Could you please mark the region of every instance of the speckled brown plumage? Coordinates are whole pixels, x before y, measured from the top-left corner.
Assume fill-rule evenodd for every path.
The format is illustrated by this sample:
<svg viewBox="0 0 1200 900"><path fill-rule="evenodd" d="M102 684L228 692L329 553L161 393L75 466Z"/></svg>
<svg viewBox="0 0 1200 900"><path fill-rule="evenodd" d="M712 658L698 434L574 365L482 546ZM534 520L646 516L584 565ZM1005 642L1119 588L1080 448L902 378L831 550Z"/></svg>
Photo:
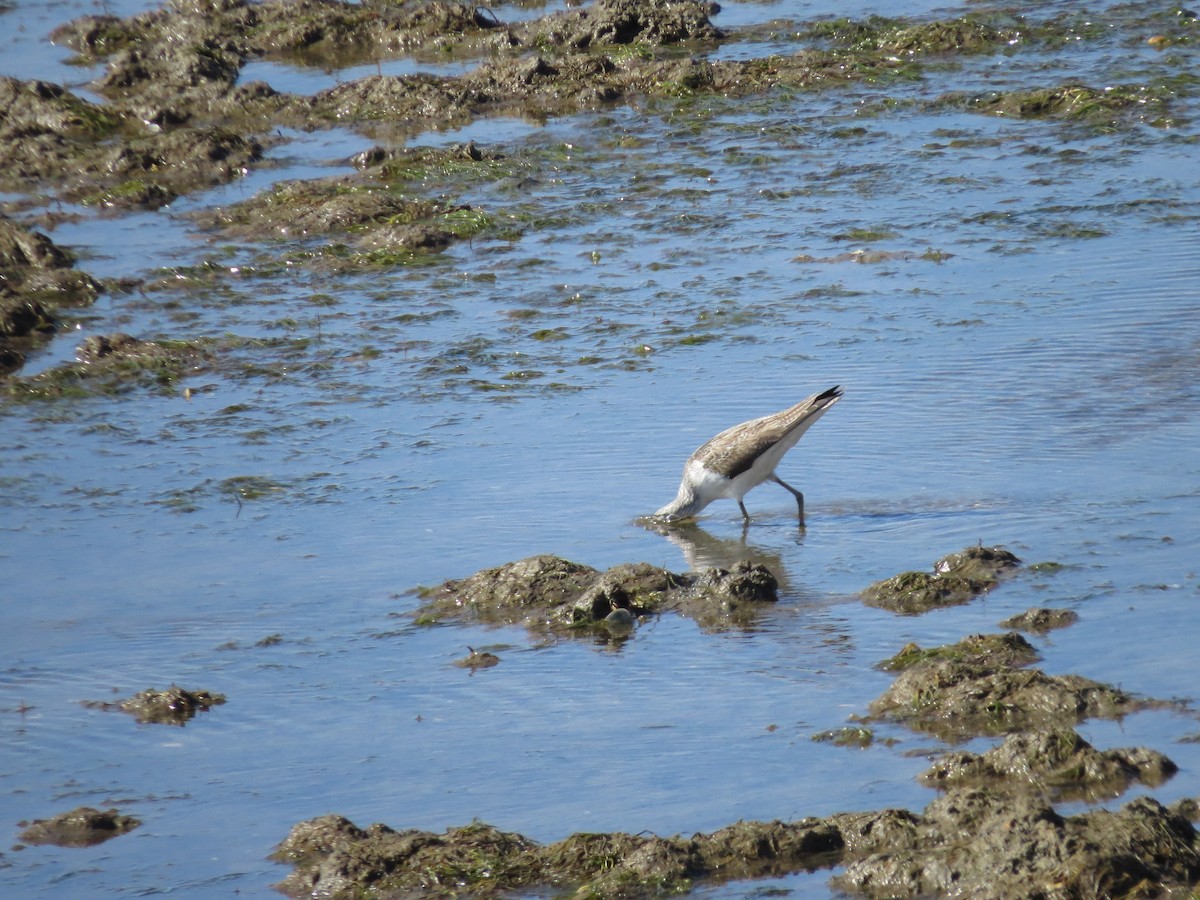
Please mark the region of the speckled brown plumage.
<svg viewBox="0 0 1200 900"><path fill-rule="evenodd" d="M745 519L750 519L742 499L749 490L767 480L777 482L796 497L803 524L803 494L776 477L774 470L786 452L792 448L811 424L841 398L843 392L837 386L813 395L783 411L745 422L723 431L698 448L685 463L682 481L676 499L654 515L671 520L693 516L714 500L723 498L736 499Z"/></svg>

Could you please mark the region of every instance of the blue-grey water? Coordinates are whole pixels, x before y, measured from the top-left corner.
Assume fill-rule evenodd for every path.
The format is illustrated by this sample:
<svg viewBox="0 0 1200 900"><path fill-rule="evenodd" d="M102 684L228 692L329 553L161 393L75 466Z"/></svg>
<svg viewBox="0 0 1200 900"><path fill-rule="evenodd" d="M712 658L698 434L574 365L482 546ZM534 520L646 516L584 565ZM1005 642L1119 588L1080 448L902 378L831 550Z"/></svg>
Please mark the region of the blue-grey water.
<svg viewBox="0 0 1200 900"><path fill-rule="evenodd" d="M457 200L534 223L518 239L464 242L436 264L352 275L255 270L260 247L210 240L185 214L251 196L277 179L332 176L377 139L349 132L293 134L247 179L154 213L82 218L50 233L96 276L186 277L201 262L217 272L209 287L105 296L28 366L32 372L69 358L82 335L122 330L144 337L234 336L269 343L270 377L197 376L191 398L151 393L7 408L0 413L0 830L81 805L117 806L145 824L94 849L32 847L0 853L0 893L17 897L266 896L287 870L265 858L297 821L333 811L358 822L438 830L476 818L545 842L579 831L694 833L734 822L897 806L920 810L934 795L913 780L942 744L897 726L876 726L877 743L861 751L809 739L864 712L891 679L873 666L911 640L926 646L957 640L1036 604L1076 609L1080 623L1035 640L1048 672L1083 674L1150 697L1191 698L1200 621L1200 226L1195 97L1179 92L1170 125L1008 119L909 103L953 90L1164 79L1195 60L1194 44L1164 52L1122 40L960 59L918 81L632 105L540 123L484 118L460 132L417 135L412 144L466 141L542 161L526 180L469 187ZM415 627L412 589L541 552L601 567L641 560L679 570L755 556L784 582L781 602L751 631L712 634L674 616L646 623L620 648L458 625ZM797 532L791 496L768 484L746 497L754 522L744 535L736 504L710 506L691 540L663 538L633 521L673 497L683 458L714 432L837 383L847 392L779 468L808 497L808 530ZM862 606L855 596L866 584L982 540L1062 570L1025 574L969 605L908 619ZM80 85L89 80L44 35L95 5L17 3L0 15L0 73ZM1178 776L1148 793L1165 802L1199 793L1200 727L1190 713L1156 711L1079 727L1097 747L1151 745L1181 765ZM173 683L225 693L230 701L179 728L135 724L132 717L82 706ZM729 27L842 14L953 15L955 9L731 3L714 21ZM324 88L327 73L258 64L253 76L301 93ZM826 896L828 871L768 882L797 896ZM451 665L470 646L496 651L503 663L473 675ZM704 888L703 897L749 897L763 882ZM239 506L231 478L271 488ZM113 0L103 7L124 15L153 5ZM878 262L849 256L860 249L896 254Z"/></svg>

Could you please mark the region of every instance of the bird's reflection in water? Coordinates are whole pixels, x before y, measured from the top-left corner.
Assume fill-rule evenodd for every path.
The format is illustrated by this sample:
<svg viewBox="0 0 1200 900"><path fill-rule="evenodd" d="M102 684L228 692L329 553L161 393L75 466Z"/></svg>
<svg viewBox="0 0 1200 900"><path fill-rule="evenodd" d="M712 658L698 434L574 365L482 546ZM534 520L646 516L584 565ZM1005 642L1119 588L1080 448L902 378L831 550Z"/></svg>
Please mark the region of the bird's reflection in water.
<svg viewBox="0 0 1200 900"><path fill-rule="evenodd" d="M689 568L698 572L708 568L731 569L736 563L744 561L765 566L777 579L779 596L789 601L779 606L770 605L769 625L759 617L768 610L743 610L749 615L739 622L723 618L711 621L697 619L704 631L761 631L764 627L777 635L777 640L802 649L786 657L789 661L779 670L792 677L795 659L805 659L805 670L825 670L853 658L856 646L851 625L837 609L845 602L857 603L856 598L825 595L791 579L784 559L779 553L756 546L749 540L749 535L764 534L761 530L744 530L738 538L717 537L692 521L669 523L650 517L638 520L642 527L662 536L681 550ZM801 527L794 532L797 546L803 543L805 530Z"/></svg>
<svg viewBox="0 0 1200 900"><path fill-rule="evenodd" d="M771 571L778 581L780 593L793 593L783 558L778 553L762 549L748 541L749 529L744 524L740 538L721 538L708 532L693 520L670 523L651 517L645 517L636 522L647 530L661 535L680 549L690 570L699 571L708 568L730 569L737 562L746 561L763 565ZM796 528L796 544L803 544L804 528Z"/></svg>

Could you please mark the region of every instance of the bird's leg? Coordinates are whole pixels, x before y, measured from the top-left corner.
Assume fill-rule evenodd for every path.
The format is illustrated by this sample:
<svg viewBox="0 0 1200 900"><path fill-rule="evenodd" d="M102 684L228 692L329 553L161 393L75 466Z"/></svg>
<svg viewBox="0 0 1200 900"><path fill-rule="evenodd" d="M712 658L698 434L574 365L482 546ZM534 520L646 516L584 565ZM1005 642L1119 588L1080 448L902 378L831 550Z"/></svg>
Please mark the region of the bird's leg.
<svg viewBox="0 0 1200 900"><path fill-rule="evenodd" d="M777 476L773 474L770 479L784 488L794 495L797 501L798 507L799 522L802 527L804 524L804 498L802 493L789 485Z"/></svg>
<svg viewBox="0 0 1200 900"><path fill-rule="evenodd" d="M747 523L750 521L750 517L747 511L743 501L739 498L738 504L742 513L745 522Z"/></svg>

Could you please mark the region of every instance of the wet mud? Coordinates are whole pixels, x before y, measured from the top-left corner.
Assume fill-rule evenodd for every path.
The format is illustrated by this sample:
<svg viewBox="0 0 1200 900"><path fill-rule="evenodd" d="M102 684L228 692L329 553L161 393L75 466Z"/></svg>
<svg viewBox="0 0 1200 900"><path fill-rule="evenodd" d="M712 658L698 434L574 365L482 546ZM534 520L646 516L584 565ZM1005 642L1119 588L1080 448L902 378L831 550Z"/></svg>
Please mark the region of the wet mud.
<svg viewBox="0 0 1200 900"><path fill-rule="evenodd" d="M120 813L116 808L103 810L82 806L48 819L19 824L23 829L20 834L20 840L27 844L38 845L51 844L66 847L91 847L133 830L141 824L140 820Z"/></svg>
<svg viewBox="0 0 1200 900"><path fill-rule="evenodd" d="M59 200L113 213L155 208L239 178L264 163L264 153L282 140L280 129L353 128L386 144L422 131L455 127L489 115L517 115L533 120L655 98L681 104L702 96L745 97L775 89L821 89L851 81L919 78L924 67L944 67L953 57L1044 49L1102 37L1105 29L1074 13L1038 20L1011 12L985 11L929 23L881 17L769 25L770 38L791 40L796 52L749 59L702 59L697 52L765 37L754 30L724 31L710 21L716 5L686 0L666 4L605 0L523 21L505 21L505 11L458 3L183 0L135 16L87 15L54 30L52 40L75 51L75 62L104 67L93 88L100 103L49 82L0 77L0 190L11 194L0 210L11 217L33 212L50 224L72 214L49 210ZM198 228L263 246L259 270L297 265L335 272L418 264L480 233L500 237L532 226L527 216L455 202L454 180L522 176L538 166L533 159L502 160L492 150L471 145L447 150L393 151L378 148L361 156L358 175L275 186L243 203L195 213ZM1033 90L948 93L925 103L992 115L1067 118L1106 128L1171 127L1173 88L1164 83L1056 84ZM399 56L479 62L463 75L369 75L308 95L284 93L240 77L246 63L264 60L323 66L331 71ZM11 277L0 286L0 376L11 378L55 320L38 284ZM917 605L960 601L967 589L951 579L915 576L891 589ZM1162 9L1144 19L1164 47L1188 43L1196 18L1185 10ZM87 301L100 289L86 275L55 264L56 281ZM312 238L308 251L274 259L270 241ZM32 389L15 395L53 398L87 392ZM898 251L864 251L858 261L887 261ZM438 185L420 183L420 172L442 171ZM491 381L478 389L511 391L514 385ZM160 384L131 371L133 385ZM0 266L6 239L0 228Z"/></svg>

